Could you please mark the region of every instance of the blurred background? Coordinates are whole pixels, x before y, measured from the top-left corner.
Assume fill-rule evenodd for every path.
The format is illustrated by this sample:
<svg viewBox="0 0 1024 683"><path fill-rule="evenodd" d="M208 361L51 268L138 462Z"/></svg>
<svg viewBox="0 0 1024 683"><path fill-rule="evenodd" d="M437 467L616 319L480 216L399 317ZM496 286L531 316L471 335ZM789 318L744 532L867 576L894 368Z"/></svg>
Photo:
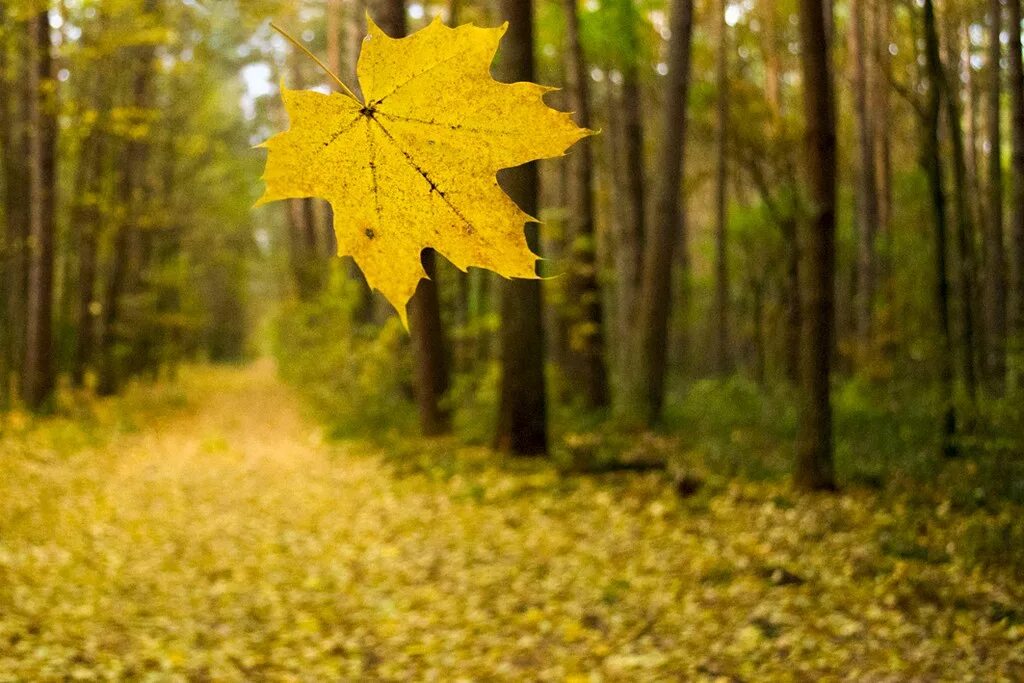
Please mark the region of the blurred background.
<svg viewBox="0 0 1024 683"><path fill-rule="evenodd" d="M268 26L271 17L351 84L367 9L393 36L417 29L438 16L448 23L499 24L503 8L483 2L218 2L147 0L5 2L2 39L3 267L2 404L48 408L58 387L112 395L132 379L171 376L182 362L239 362L269 353L340 434L456 430L463 438L526 451L549 451L546 436L658 423L718 454L739 428L755 428L757 458L737 458L739 466L787 467L799 383L801 300L815 297L801 282L801 231L813 226L819 200L807 188L802 37L796 2L684 2L677 12L680 49L672 53L669 6L653 1L536 2L532 34L512 31L505 44L528 42L535 65L499 59L495 71L564 87L549 100L600 132L564 159L542 162L535 191L544 225L535 248L544 256L543 305L527 283L510 296L536 302L510 372L501 372L501 278L473 269L465 275L438 258L435 283L413 300L411 338L349 260L334 258L330 209L317 198L252 209L265 152L252 147L287 125L277 87L330 89L326 73ZM819 351L834 358L836 451L842 476L872 476L941 451L1019 455L1022 283L1020 58L1015 2L895 3L853 0L826 7L836 108L837 197L833 271L835 352L824 338ZM503 380L526 418L498 408ZM644 275L645 249L671 257ZM821 256L807 241L807 273ZM1003 480L1020 497L1020 479ZM686 107L669 111L681 91Z"/></svg>

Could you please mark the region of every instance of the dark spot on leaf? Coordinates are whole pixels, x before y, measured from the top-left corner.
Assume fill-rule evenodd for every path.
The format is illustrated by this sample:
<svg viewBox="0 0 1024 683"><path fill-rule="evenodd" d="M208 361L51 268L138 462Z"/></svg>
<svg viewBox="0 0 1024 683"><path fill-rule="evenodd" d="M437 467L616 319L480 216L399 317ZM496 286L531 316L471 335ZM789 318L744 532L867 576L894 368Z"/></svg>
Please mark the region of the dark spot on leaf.
<svg viewBox="0 0 1024 683"><path fill-rule="evenodd" d="M364 232L367 237L367 238L371 240L375 238L375 234L374 230L370 228L366 228Z"/></svg>

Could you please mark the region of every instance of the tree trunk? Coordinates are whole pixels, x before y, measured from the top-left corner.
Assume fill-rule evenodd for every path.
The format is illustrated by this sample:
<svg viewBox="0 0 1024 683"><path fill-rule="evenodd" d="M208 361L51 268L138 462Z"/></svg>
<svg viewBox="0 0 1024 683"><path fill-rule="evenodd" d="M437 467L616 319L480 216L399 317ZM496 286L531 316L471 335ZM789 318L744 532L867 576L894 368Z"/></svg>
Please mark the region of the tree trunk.
<svg viewBox="0 0 1024 683"><path fill-rule="evenodd" d="M289 261L299 300L304 301L309 301L315 298L320 289L319 280L313 266L317 255L311 252L309 244L304 199L293 199L286 202L285 207L288 232L289 256Z"/></svg>
<svg viewBox="0 0 1024 683"><path fill-rule="evenodd" d="M958 282L961 298L961 323L960 328L962 339L961 360L964 385L973 410L977 398L978 374L977 370L978 348L984 348L984 344L979 344L977 333L980 327L977 312L977 262L971 204L968 192L968 179L962 123L962 115L959 104L959 92L953 88L944 69L934 76L940 79L938 88L939 96L945 107L945 116L952 156L952 165L954 177L952 194L956 216L956 234L958 254ZM972 421L968 420L963 426L969 427ZM938 65L942 66L940 55Z"/></svg>
<svg viewBox="0 0 1024 683"><path fill-rule="evenodd" d="M1011 208L1009 229L1011 245L1010 254L1010 269L1012 284L1013 304L1010 312L1013 330L1019 346L1024 338L1024 67L1022 63L1021 24L1022 19L1021 0L1007 0L1009 25L1009 88L1010 95L1012 151L1011 164Z"/></svg>
<svg viewBox="0 0 1024 683"><path fill-rule="evenodd" d="M0 14L11 33L0 37L0 84L6 92L19 92L25 95L20 106L16 105L19 98L11 97L0 98L0 160L3 175L5 224L0 258L3 299L0 304L3 315L0 320L0 402L4 402L17 392L16 378L20 378L23 356L25 324L25 297L27 285L25 259L28 225L27 184L25 120L25 102L32 99L26 87L18 88L15 80L10 78L8 58L18 55L18 50L11 50L19 36L27 32L24 24L3 15L5 9L0 7ZM8 43L8 37L14 38Z"/></svg>
<svg viewBox="0 0 1024 683"><path fill-rule="evenodd" d="M55 237L55 215L56 111L52 96L47 95L45 84L52 79L52 59L48 13L44 11L32 17L29 23L29 38L30 54L28 74L30 91L28 131L29 187L29 274L25 352L23 371L23 398L30 408L39 409L47 402L55 386L55 365L52 330L53 284Z"/></svg>
<svg viewBox="0 0 1024 683"><path fill-rule="evenodd" d="M987 125L990 148L988 159L988 199L989 219L984 233L986 258L985 269L986 354L985 371L987 383L995 393L1000 394L1005 389L1006 357L1006 267L1004 248L1003 186L1001 146L1001 57L1002 5L1001 0L989 0L989 60L990 80L987 92Z"/></svg>
<svg viewBox="0 0 1024 683"><path fill-rule="evenodd" d="M716 218L715 238L716 248L715 277L714 359L716 372L721 376L729 372L731 364L729 324L730 317L729 292L728 244L727 240L728 218L727 196L728 172L729 76L730 33L725 15L728 4L727 0L720 0L718 8L719 35L718 40L717 69L716 148L715 210Z"/></svg>
<svg viewBox="0 0 1024 683"><path fill-rule="evenodd" d="M965 130L965 162L967 166L967 175L971 215L974 225L983 230L985 225L985 217L983 213L982 200L983 195L980 182L978 145L979 139L978 104L979 98L977 76L971 62L973 51L969 28L964 21L960 31L963 43L963 53L961 60L963 67L964 88L966 97L964 122Z"/></svg>
<svg viewBox="0 0 1024 683"><path fill-rule="evenodd" d="M71 371L72 384L78 387L83 387L87 370L92 360L95 336L95 291L100 213L99 197L105 147L102 133L94 128L87 136L79 162L80 190L74 201L71 220L73 229L78 233L78 276L77 299L75 311L76 335Z"/></svg>
<svg viewBox="0 0 1024 683"><path fill-rule="evenodd" d="M665 77L663 137L658 152L658 176L650 233L645 246L641 293L636 319L638 342L634 348L635 368L630 379L632 404L640 412L636 417L649 424L660 421L664 399L669 317L671 306L673 254L683 232L684 213L681 204L682 181L684 177L685 139L687 124L687 105L690 79L693 18L693 0L673 0L671 7L671 34L667 58L668 72Z"/></svg>
<svg viewBox="0 0 1024 683"><path fill-rule="evenodd" d="M954 385L953 366L954 348L951 327L951 306L947 259L947 228L946 203L939 137L941 100L945 87L944 69L941 62L933 1L924 0L923 16L925 45L925 66L928 79L928 96L923 111L924 116L922 161L928 180L934 215L935 250L936 304L939 322L940 347L937 356L942 404L941 427L941 451L948 457L957 454L957 419L954 400Z"/></svg>
<svg viewBox="0 0 1024 683"><path fill-rule="evenodd" d="M118 199L124 210L124 217L115 228L107 285L102 306L101 330L99 344L100 361L98 371L97 392L101 395L111 395L117 392L122 382L121 356L124 339L121 319L123 299L126 292L131 291L136 276L133 271L133 250L141 209L141 198L149 144L147 140L131 138L124 143L120 182L117 189ZM132 107L145 112L151 107L150 86L154 46L141 46L132 49L128 56L129 65L135 72L132 82ZM148 15L155 12L158 0L146 0L144 10Z"/></svg>
<svg viewBox="0 0 1024 683"><path fill-rule="evenodd" d="M878 278L882 284L886 301L891 308L893 295L892 278L893 237L892 214L893 206L892 183L892 144L889 121L891 111L889 94L892 75L892 60L889 48L892 9L888 0L872 0L873 6L872 39L872 52L874 56L874 67L871 71L870 98L870 110L874 113L872 134L873 138L877 206L876 210L877 232L882 235L881 260L878 270Z"/></svg>
<svg viewBox="0 0 1024 683"><path fill-rule="evenodd" d="M867 43L868 8L865 0L851 0L850 8L852 25L850 37L854 73L853 84L858 145L858 162L856 168L856 208L855 215L857 255L855 297L854 301L855 319L856 356L862 361L869 351L873 329L873 311L875 288L875 239L878 222L878 202L873 131L873 120L869 98L869 49Z"/></svg>
<svg viewBox="0 0 1024 683"><path fill-rule="evenodd" d="M583 141L568 159L569 230L568 241L571 246L571 265L566 284L567 299L566 303L569 364L574 379L572 385L588 408L602 408L608 405L609 399L605 353L605 338L602 294L598 279L593 188L593 149L591 141ZM576 123L583 129L591 128L588 76L580 42L577 0L563 0L566 25L566 71L570 109L575 112Z"/></svg>
<svg viewBox="0 0 1024 683"><path fill-rule="evenodd" d="M800 381L801 334L803 315L803 295L801 285L801 246L799 240L798 221L796 216L784 216L779 225L785 245L785 321L785 374L787 379L796 386Z"/></svg>
<svg viewBox="0 0 1024 683"><path fill-rule="evenodd" d="M542 455L548 452L542 292L540 280L503 280L500 284L501 313L500 348L501 377L496 446L501 450L519 455ZM509 22L497 72L503 81L534 81L533 30L533 0L500 0L501 18ZM532 216L537 215L538 191L538 170L536 161L499 173L502 187L524 212ZM530 222L525 229L530 248L537 251L539 242L538 225Z"/></svg>
<svg viewBox="0 0 1024 683"><path fill-rule="evenodd" d="M620 338L626 339L631 332L635 309L641 284L642 268L646 221L645 190L644 136L641 94L636 66L632 65L624 70L619 112L622 116L623 144L622 172L624 183L622 201L623 213L617 257L619 261L620 314L619 327Z"/></svg>
<svg viewBox="0 0 1024 683"><path fill-rule="evenodd" d="M775 116L781 116L783 112L782 87L782 66L777 43L778 39L778 14L777 0L763 0L759 5L764 8L765 24L764 38L765 86L765 93L770 107Z"/></svg>
<svg viewBox="0 0 1024 683"><path fill-rule="evenodd" d="M830 42L825 10L828 3L821 0L799 0L799 16L806 130L805 159L810 205L810 216L803 244L803 302L804 306L801 345L800 418L796 441L796 465L793 481L799 488L817 490L835 489L833 458L832 416L830 392L831 367L834 350L835 316L834 295L836 177L836 141L834 100Z"/></svg>

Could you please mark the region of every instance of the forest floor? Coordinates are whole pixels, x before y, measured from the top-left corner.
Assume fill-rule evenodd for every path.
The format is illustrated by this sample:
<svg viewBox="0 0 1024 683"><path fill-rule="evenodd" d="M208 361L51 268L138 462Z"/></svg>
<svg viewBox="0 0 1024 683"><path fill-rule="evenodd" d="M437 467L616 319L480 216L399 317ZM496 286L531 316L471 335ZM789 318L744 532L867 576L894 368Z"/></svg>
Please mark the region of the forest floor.
<svg viewBox="0 0 1024 683"><path fill-rule="evenodd" d="M18 414L7 416L0 446L0 681L95 680L703 680L1024 680L1024 580L1018 572L965 554L980 513L986 530L1021 520L1020 510L961 511L945 502L916 517L904 503L861 490L830 496L796 495L782 483L733 481L680 499L664 474L561 475L544 462L507 462L486 451L433 442L422 451L450 464L454 455L472 466L403 468L370 445L328 443L266 361L245 368L188 368L178 382L134 390L120 399L91 404L74 416L32 421Z"/></svg>

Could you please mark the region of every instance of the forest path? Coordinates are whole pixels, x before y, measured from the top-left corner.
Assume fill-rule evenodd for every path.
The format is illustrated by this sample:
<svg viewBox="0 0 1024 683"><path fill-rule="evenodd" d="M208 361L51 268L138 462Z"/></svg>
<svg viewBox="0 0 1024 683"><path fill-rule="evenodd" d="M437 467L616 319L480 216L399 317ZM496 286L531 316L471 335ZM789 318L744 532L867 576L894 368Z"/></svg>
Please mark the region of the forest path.
<svg viewBox="0 0 1024 683"><path fill-rule="evenodd" d="M795 497L776 484L734 483L681 502L660 474L562 477L547 462L509 463L481 450L410 440L407 453L384 456L367 446L326 444L268 361L242 368L188 368L179 383L135 390L122 399L99 403L90 419L46 421L0 440L0 681L96 680L295 681L357 680L587 680L817 679L832 671L867 681L900 678L967 680L979 672L1014 677L1024 666L1024 630L988 614L1016 614L1019 584L993 583L956 565L914 564L879 554L875 538L888 524L863 496ZM953 626L965 611L983 625L969 636Z"/></svg>

